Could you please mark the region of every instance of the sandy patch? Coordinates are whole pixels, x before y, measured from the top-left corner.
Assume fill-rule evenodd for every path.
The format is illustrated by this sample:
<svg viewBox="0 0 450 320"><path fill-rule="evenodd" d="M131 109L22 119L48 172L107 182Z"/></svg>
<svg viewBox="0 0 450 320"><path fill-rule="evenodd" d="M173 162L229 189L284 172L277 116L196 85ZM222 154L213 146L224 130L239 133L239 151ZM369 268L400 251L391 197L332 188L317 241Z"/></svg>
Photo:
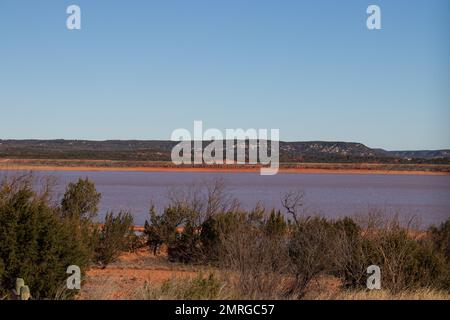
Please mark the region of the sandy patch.
<svg viewBox="0 0 450 320"><path fill-rule="evenodd" d="M147 283L157 285L172 278L194 278L197 274L198 270L182 265L168 263L166 255L155 256L145 248L136 252L130 253L124 253L119 257L118 261L103 269L94 267L87 271L84 280L80 294L76 297L81 300L86 299L90 300L105 299L128 299L133 298L139 288L141 288Z"/></svg>

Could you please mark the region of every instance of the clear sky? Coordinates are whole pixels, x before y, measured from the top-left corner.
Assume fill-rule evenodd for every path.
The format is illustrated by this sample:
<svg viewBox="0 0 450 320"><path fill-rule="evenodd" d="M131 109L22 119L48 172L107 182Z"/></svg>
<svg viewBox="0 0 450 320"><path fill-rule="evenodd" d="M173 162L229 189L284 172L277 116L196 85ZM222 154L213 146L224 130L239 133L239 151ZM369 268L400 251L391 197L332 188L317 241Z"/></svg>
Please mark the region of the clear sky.
<svg viewBox="0 0 450 320"><path fill-rule="evenodd" d="M390 150L450 148L450 0L353 0L343 1L327 0L294 1L282 0L188 0L154 1L48 0L44 1L0 0L0 139L50 138L83 139L168 139L175 128L193 129L193 120L203 120L205 127L226 128L279 128L282 141L304 140L353 141ZM82 30L66 30L66 7L71 4L80 5L82 13ZM382 15L382 30L369 31L366 26L366 9L369 4L379 4Z"/></svg>

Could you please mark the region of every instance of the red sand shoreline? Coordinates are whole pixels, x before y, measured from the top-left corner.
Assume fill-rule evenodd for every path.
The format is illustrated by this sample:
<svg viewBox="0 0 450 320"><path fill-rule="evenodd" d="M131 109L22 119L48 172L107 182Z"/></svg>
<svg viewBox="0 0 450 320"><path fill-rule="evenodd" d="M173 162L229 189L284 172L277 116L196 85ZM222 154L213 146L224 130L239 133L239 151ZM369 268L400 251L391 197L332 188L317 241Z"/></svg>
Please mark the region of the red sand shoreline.
<svg viewBox="0 0 450 320"><path fill-rule="evenodd" d="M81 165L70 166L48 165L33 165L13 164L0 162L0 170L49 171L76 171L99 172L184 172L237 173L259 173L261 169L256 167L248 168L220 168L214 167L210 168L200 167L202 168L182 167L160 167L156 166L150 167L123 167L117 166L105 167ZM450 176L450 172L415 170L394 170L372 169L344 168L340 169L308 168L280 168L278 173L303 174L369 174L392 175L429 175Z"/></svg>

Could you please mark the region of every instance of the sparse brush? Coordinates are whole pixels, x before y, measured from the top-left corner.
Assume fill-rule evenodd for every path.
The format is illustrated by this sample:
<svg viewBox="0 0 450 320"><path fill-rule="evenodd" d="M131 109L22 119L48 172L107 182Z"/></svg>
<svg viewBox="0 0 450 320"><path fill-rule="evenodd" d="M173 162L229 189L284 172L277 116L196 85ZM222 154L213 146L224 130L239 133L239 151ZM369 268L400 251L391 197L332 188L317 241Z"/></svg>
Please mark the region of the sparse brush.
<svg viewBox="0 0 450 320"><path fill-rule="evenodd" d="M136 291L135 298L145 300L204 300L227 299L232 298L224 281L220 280L216 274L212 273L206 274L198 273L196 277L190 279L173 277L167 280L160 285L155 285L147 283Z"/></svg>
<svg viewBox="0 0 450 320"><path fill-rule="evenodd" d="M388 290L345 290L334 293L329 293L325 292L314 297L315 300L450 300L450 294L444 291L441 291L429 288L421 288L423 289L412 290L408 290L396 293L395 294Z"/></svg>
<svg viewBox="0 0 450 320"><path fill-rule="evenodd" d="M133 225L133 216L128 212L119 212L115 217L112 212L106 215L104 224L100 231L97 232L94 236L95 240L94 251L94 260L103 267L116 260L120 254L122 252L129 248L131 242L134 236Z"/></svg>

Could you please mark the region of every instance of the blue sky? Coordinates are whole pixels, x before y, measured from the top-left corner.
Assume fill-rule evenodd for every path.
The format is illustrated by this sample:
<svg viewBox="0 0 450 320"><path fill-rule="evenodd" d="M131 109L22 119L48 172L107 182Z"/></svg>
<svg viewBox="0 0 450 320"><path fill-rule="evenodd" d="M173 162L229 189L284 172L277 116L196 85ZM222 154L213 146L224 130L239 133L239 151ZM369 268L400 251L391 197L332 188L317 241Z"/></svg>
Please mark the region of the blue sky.
<svg viewBox="0 0 450 320"><path fill-rule="evenodd" d="M202 120L207 128L279 128L282 140L321 140L358 141L370 146L390 149L429 149L450 148L450 0L337 1L193 0L149 1L52 0L42 1L0 0L0 139L48 138L105 139L170 139L171 132L177 128L193 129L193 120ZM379 4L382 15L382 30L370 31L366 28L366 9L369 4ZM71 4L80 5L82 13L82 30L66 30L66 7Z"/></svg>

